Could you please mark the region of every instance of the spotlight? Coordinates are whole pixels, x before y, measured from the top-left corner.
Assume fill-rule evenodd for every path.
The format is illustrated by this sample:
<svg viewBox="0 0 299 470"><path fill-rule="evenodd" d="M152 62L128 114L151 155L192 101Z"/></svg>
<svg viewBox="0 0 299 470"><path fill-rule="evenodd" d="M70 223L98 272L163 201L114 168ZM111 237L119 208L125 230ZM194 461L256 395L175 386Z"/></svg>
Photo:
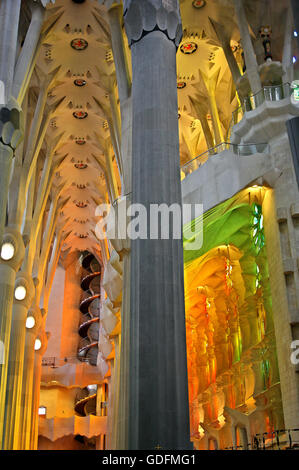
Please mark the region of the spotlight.
<svg viewBox="0 0 299 470"><path fill-rule="evenodd" d="M25 299L27 292L25 287L21 285L20 285L16 287L14 295L16 300L18 300L20 301Z"/></svg>
<svg viewBox="0 0 299 470"><path fill-rule="evenodd" d="M34 349L37 351L40 349L42 344L40 339L38 337L35 341Z"/></svg>
<svg viewBox="0 0 299 470"><path fill-rule="evenodd" d="M4 260L9 260L13 258L15 251L15 249L12 243L8 242L6 242L2 245L1 250L1 258Z"/></svg>
<svg viewBox="0 0 299 470"><path fill-rule="evenodd" d="M35 326L35 318L32 316L28 316L26 320L26 328L31 329Z"/></svg>
<svg viewBox="0 0 299 470"><path fill-rule="evenodd" d="M298 35L297 31L294 31L294 37L298 37Z"/></svg>

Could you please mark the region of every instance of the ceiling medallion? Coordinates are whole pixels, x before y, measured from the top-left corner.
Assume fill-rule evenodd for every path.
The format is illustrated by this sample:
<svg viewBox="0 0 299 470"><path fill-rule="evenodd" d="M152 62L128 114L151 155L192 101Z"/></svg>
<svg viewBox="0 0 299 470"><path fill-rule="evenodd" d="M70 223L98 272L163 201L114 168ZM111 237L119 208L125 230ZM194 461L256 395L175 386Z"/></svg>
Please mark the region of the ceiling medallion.
<svg viewBox="0 0 299 470"><path fill-rule="evenodd" d="M79 138L75 140L76 144L80 145L84 145L86 143L85 139L84 139Z"/></svg>
<svg viewBox="0 0 299 470"><path fill-rule="evenodd" d="M185 42L187 43L183 43L180 47L181 52L185 54L191 54L195 52L198 48L198 45L194 42Z"/></svg>
<svg viewBox="0 0 299 470"><path fill-rule="evenodd" d="M75 235L79 238L81 239L85 239L89 236L86 234L87 235L83 234L80 234L76 233Z"/></svg>
<svg viewBox="0 0 299 470"><path fill-rule="evenodd" d="M84 50L88 47L88 43L85 39L81 38L76 38L72 40L70 44L73 49L78 50Z"/></svg>
<svg viewBox="0 0 299 470"><path fill-rule="evenodd" d="M89 166L87 164L80 162L82 163L78 163L74 164L75 168L80 169L85 169Z"/></svg>
<svg viewBox="0 0 299 470"><path fill-rule="evenodd" d="M81 202L77 202L76 205L78 208L85 208L89 205L87 203Z"/></svg>
<svg viewBox="0 0 299 470"><path fill-rule="evenodd" d="M177 87L178 89L182 89L186 87L187 84L185 83L187 82L181 81L177 83Z"/></svg>
<svg viewBox="0 0 299 470"><path fill-rule="evenodd" d="M74 113L73 111L73 116L77 119L85 119L88 115L88 113L84 111L75 111Z"/></svg>
<svg viewBox="0 0 299 470"><path fill-rule="evenodd" d="M194 8L198 9L204 7L206 5L206 1L204 0L193 0L192 4Z"/></svg>
<svg viewBox="0 0 299 470"><path fill-rule="evenodd" d="M81 87L85 86L87 82L83 79L75 79L74 82L75 85L79 87Z"/></svg>

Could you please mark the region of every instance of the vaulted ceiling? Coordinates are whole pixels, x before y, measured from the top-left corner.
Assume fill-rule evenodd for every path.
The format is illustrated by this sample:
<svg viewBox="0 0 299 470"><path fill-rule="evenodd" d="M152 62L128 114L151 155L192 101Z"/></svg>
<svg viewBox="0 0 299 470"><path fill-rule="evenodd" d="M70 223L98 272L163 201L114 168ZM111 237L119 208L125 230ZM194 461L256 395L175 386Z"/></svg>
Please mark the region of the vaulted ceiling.
<svg viewBox="0 0 299 470"><path fill-rule="evenodd" d="M114 2L107 0L86 0L80 3L70 0L58 0L48 4L44 30L50 18L56 17L56 22L40 48L35 71L32 78L31 88L40 86L44 77L52 73L54 78L48 95L48 105L60 103L51 118L46 140L46 146L56 141L56 152L62 161L54 177L53 186L61 191L61 195L66 201L60 215L65 232L70 232L61 250L98 250L98 242L94 233L96 221L95 210L100 202L112 202L121 192L121 177L118 169L120 142L118 95L106 7ZM212 126L208 95L208 90L215 92L222 133L224 137L231 122L231 113L238 104L230 71L210 19L222 24L231 38L231 43L237 62L242 65L240 38L233 7L233 0L180 0L183 26L183 39L177 53L178 101L181 158L182 164L208 149L198 113L190 101L197 102L212 131ZM264 1L246 1L247 12L257 51L261 50L261 41L257 38L259 29L262 24L271 22L274 43L277 47L275 53L280 59L282 44L279 22L288 2Z"/></svg>

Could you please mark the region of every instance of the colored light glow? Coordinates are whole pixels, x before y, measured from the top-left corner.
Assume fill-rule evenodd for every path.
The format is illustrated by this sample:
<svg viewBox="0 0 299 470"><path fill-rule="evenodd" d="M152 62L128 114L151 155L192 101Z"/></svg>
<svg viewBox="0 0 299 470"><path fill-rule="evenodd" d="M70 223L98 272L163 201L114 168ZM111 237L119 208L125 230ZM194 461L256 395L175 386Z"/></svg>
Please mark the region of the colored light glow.
<svg viewBox="0 0 299 470"><path fill-rule="evenodd" d="M2 245L1 250L1 258L6 261L12 259L14 255L15 251L15 249L12 243L6 242Z"/></svg>
<svg viewBox="0 0 299 470"><path fill-rule="evenodd" d="M15 299L20 301L25 299L27 292L25 287L21 285L16 287L14 295L15 295Z"/></svg>
<svg viewBox="0 0 299 470"><path fill-rule="evenodd" d="M297 61L297 60L296 56L293 56L293 63L294 65Z"/></svg>
<svg viewBox="0 0 299 470"><path fill-rule="evenodd" d="M294 31L294 37L298 37L298 35L297 31Z"/></svg>
<svg viewBox="0 0 299 470"><path fill-rule="evenodd" d="M34 349L37 351L40 350L42 344L40 339L38 337L35 341Z"/></svg>
<svg viewBox="0 0 299 470"><path fill-rule="evenodd" d="M28 316L26 320L26 328L31 329L35 326L35 318L32 316Z"/></svg>
<svg viewBox="0 0 299 470"><path fill-rule="evenodd" d="M204 214L203 219L203 227L197 230L203 231L203 246L192 253L185 251L185 274L186 326L190 411L192 435L196 435L199 429L192 403L196 405L199 394L203 394L219 377L235 363L242 360L242 351L251 347L250 336L240 321L244 316L244 306L252 318L257 341L262 341L265 336L268 311L271 307L271 294L264 287L267 276L267 260L265 250L260 250L265 244L262 204L264 188L260 187L254 193L255 204L244 202L245 191ZM222 412L222 405L217 404L213 393L210 399L211 409L205 406L204 417L200 421L213 422ZM232 408L236 407L237 388L234 383L227 385L227 404ZM271 376L268 372L268 364L260 364L260 378L265 381L265 389L271 385ZM226 280L233 281L229 295L226 294ZM186 225L187 232L195 225L193 221ZM225 347L219 348L220 336ZM243 390L242 399L248 401ZM189 243L185 237L184 244ZM223 330L219 336L220 326ZM209 307L208 318L206 313ZM200 363L200 372L197 368Z"/></svg>

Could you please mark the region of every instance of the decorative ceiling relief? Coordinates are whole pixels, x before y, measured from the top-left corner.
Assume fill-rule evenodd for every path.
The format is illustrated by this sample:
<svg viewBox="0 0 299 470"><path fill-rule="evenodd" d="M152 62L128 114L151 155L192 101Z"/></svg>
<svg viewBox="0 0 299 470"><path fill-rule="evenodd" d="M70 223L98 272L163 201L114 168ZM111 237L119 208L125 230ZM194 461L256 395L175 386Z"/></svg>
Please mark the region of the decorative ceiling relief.
<svg viewBox="0 0 299 470"><path fill-rule="evenodd" d="M82 145L86 144L86 140L83 138L79 138L81 137L77 138L76 137L75 143L78 145Z"/></svg>
<svg viewBox="0 0 299 470"><path fill-rule="evenodd" d="M182 89L186 87L187 86L186 82L182 81L179 81L177 84L177 88L180 89Z"/></svg>
<svg viewBox="0 0 299 470"><path fill-rule="evenodd" d="M88 205L88 203L81 201L77 201L79 202L74 201L76 206L79 208L86 208Z"/></svg>
<svg viewBox="0 0 299 470"><path fill-rule="evenodd" d="M184 54L190 54L194 53L198 49L198 45L194 42L184 42L180 47L180 51Z"/></svg>
<svg viewBox="0 0 299 470"><path fill-rule="evenodd" d="M85 119L88 115L88 113L84 111L75 111L74 113L73 111L73 116L77 119Z"/></svg>
<svg viewBox="0 0 299 470"><path fill-rule="evenodd" d="M192 4L195 9L199 9L205 6L206 5L206 1L204 0L193 0Z"/></svg>
<svg viewBox="0 0 299 470"><path fill-rule="evenodd" d="M72 48L79 51L84 50L88 47L88 43L85 39L81 38L76 38L72 40L70 44Z"/></svg>
<svg viewBox="0 0 299 470"><path fill-rule="evenodd" d="M83 170L81 169L85 169L89 166L85 163L81 162L74 164L75 168L78 169Z"/></svg>
<svg viewBox="0 0 299 470"><path fill-rule="evenodd" d="M86 85L87 84L86 80L82 79L75 79L74 81L74 85L80 87L82 87Z"/></svg>

